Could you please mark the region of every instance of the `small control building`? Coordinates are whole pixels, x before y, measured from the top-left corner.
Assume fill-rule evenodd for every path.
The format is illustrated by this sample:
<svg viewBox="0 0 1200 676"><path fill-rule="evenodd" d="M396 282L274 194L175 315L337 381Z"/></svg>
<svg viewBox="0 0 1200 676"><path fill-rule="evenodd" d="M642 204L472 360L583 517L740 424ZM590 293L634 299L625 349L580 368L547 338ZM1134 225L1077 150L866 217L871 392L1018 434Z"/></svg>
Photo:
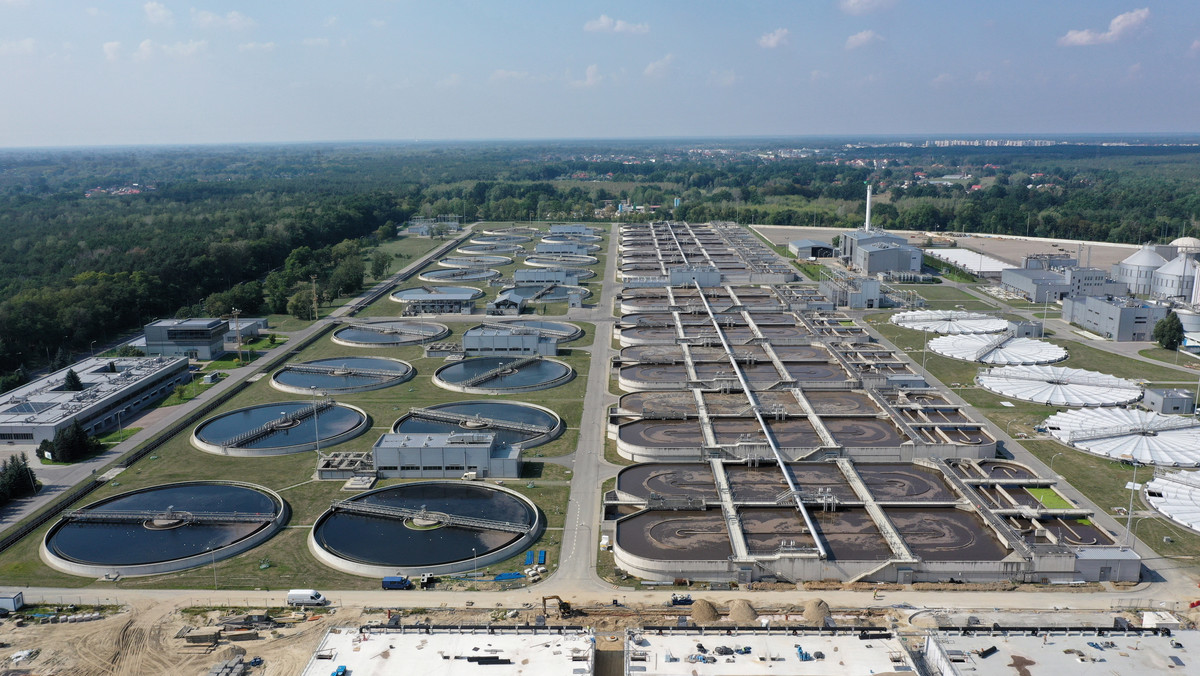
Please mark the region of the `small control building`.
<svg viewBox="0 0 1200 676"><path fill-rule="evenodd" d="M225 337L230 331L229 321L215 318L191 318L189 319L168 319L155 321L145 326L146 353L150 356L158 355L174 357L179 356L200 360L210 360L217 359L225 353Z"/></svg>
<svg viewBox="0 0 1200 676"><path fill-rule="evenodd" d="M417 434L390 433L382 435L372 448L373 462L379 479L398 478L460 478L473 471L476 478L516 478L520 476L521 463L519 450L508 445L497 443L494 434L481 432L455 432L451 433Z"/></svg>

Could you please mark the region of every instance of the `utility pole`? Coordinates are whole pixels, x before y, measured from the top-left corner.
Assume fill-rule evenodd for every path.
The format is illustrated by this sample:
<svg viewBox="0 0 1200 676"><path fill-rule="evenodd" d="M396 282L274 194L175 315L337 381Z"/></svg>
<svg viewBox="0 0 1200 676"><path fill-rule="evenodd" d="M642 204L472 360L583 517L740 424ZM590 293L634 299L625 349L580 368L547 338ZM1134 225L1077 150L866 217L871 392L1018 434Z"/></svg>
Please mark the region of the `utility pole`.
<svg viewBox="0 0 1200 676"><path fill-rule="evenodd" d="M232 308L231 313L235 322L235 331L237 347L238 362L243 363L242 354L242 343L240 331L240 324L239 317L241 312L240 309Z"/></svg>
<svg viewBox="0 0 1200 676"><path fill-rule="evenodd" d="M312 289L313 305L313 320L316 321L319 315L318 310L318 300L316 280L318 276L314 274L310 276Z"/></svg>

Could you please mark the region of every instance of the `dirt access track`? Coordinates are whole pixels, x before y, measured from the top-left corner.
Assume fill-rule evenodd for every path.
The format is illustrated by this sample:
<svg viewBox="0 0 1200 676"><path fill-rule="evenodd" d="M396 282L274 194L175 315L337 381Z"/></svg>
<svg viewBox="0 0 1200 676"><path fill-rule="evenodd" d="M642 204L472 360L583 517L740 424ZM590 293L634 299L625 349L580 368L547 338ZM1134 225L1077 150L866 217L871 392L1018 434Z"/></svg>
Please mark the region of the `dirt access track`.
<svg viewBox="0 0 1200 676"><path fill-rule="evenodd" d="M20 628L11 620L5 620L0 628L0 642L7 644L0 672L6 667L26 669L39 676L66 674L73 676L122 676L126 675L193 676L206 673L215 663L233 656L228 641L223 641L212 652L204 652L203 647L191 646L173 636L185 625L196 627L214 622L221 613L213 611L205 615L183 615L177 606L150 601L141 601L103 619L75 624L28 624ZM259 632L264 638L239 642L234 645L245 650L247 658L258 655L264 659L263 670L255 670L255 675L293 676L301 672L330 622L321 619L278 630L276 638L270 631ZM7 660L15 651L38 649L41 653L28 664L12 665ZM361 619L357 611L340 609L336 617L339 623L357 625Z"/></svg>

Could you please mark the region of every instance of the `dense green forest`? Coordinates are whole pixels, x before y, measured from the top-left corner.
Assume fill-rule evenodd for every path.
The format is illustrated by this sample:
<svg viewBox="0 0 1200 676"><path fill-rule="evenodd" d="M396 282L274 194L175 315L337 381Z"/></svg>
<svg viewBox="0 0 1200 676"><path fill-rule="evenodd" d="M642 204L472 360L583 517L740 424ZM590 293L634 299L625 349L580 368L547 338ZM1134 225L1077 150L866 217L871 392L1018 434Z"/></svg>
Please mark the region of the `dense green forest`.
<svg viewBox="0 0 1200 676"><path fill-rule="evenodd" d="M880 226L935 231L977 231L1127 242L1161 240L1200 232L1200 154L1192 147L1110 147L1071 145L1036 148L852 148L832 140L800 152L776 153L793 141L738 143L380 144L4 151L0 153L0 386L25 378L19 367L44 365L59 348L78 351L161 316L219 314L236 305L246 314L286 311L314 274L325 294L356 291L364 279L361 251L413 218L455 213L465 220L588 220L613 218L617 201L645 208L624 219L735 220L746 223L854 227L862 220L864 181L874 184L882 199L872 212ZM962 177L942 186L925 181L949 174Z"/></svg>

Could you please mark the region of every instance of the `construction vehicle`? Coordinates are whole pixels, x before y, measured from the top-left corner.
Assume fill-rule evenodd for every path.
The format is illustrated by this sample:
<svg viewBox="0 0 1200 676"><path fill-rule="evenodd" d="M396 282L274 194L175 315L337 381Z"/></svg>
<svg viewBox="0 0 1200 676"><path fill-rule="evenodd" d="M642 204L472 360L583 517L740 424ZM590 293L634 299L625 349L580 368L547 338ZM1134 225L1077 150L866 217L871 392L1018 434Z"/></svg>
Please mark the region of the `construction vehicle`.
<svg viewBox="0 0 1200 676"><path fill-rule="evenodd" d="M693 605L693 600L690 594L688 595L673 594L668 604L670 606Z"/></svg>
<svg viewBox="0 0 1200 676"><path fill-rule="evenodd" d="M557 609L560 619L566 619L582 613L573 610L569 602L564 601L560 596L554 595L542 597L543 609L543 615L548 615L548 608L547 601L552 600L557 601Z"/></svg>

